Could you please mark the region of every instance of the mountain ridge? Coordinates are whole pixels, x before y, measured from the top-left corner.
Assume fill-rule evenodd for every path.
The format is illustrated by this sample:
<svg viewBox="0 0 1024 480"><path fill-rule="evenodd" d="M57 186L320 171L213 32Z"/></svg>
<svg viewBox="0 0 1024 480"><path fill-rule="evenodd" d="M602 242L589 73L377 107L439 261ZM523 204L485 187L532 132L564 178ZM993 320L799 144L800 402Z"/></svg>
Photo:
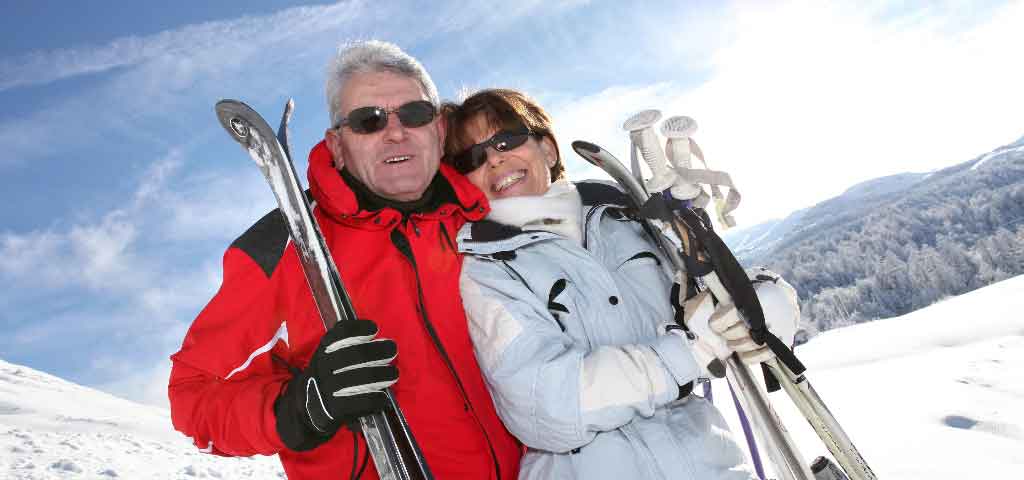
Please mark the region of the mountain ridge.
<svg viewBox="0 0 1024 480"><path fill-rule="evenodd" d="M725 233L723 238L743 264L766 266L789 278L800 294L805 323L810 331L824 330L834 326L899 315L927 305L946 296L956 295L1024 272L1024 234L1024 138L968 160L927 173L900 173L859 182L840 194L782 218Z"/></svg>

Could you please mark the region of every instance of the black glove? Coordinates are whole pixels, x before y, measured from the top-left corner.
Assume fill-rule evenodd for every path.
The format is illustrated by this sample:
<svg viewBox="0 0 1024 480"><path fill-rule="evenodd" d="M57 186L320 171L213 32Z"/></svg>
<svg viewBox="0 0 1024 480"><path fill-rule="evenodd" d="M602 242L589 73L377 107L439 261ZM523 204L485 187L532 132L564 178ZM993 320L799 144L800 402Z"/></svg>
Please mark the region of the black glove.
<svg viewBox="0 0 1024 480"><path fill-rule="evenodd" d="M374 339L379 329L373 321L357 320L340 322L323 336L307 368L291 380L285 390L276 400L274 406L278 434L287 447L296 451L310 450L330 439L340 427L368 414L382 411L387 403L383 389L397 382L398 369L389 363L398 355L396 343L389 339Z"/></svg>

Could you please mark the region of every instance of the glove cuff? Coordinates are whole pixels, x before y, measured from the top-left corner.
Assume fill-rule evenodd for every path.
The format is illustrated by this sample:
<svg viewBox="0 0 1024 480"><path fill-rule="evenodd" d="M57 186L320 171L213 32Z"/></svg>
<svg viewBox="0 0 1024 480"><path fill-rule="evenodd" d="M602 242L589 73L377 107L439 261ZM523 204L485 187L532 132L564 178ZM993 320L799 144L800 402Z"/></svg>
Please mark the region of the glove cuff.
<svg viewBox="0 0 1024 480"><path fill-rule="evenodd" d="M309 377L305 375L300 375L293 378L274 403L275 423L277 432L285 446L294 451L307 451L315 448L329 440L336 433L337 427L323 433L312 425L310 417L306 407L306 387Z"/></svg>
<svg viewBox="0 0 1024 480"><path fill-rule="evenodd" d="M688 346L688 341L684 332L680 331L673 331L659 337L649 345L656 352L662 363L676 385L684 385L700 377L702 369L698 365Z"/></svg>

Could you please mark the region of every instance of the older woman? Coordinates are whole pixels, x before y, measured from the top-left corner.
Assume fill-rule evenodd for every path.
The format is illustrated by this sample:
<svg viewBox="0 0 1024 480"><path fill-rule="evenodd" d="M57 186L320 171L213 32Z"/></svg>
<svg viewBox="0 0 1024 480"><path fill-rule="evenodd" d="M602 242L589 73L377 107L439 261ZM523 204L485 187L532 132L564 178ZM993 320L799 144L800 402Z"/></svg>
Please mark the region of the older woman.
<svg viewBox="0 0 1024 480"><path fill-rule="evenodd" d="M457 236L460 251L466 254L460 284L475 350L500 415L510 431L529 447L521 466L520 478L754 479L720 414L706 399L690 394L694 380L708 375L696 360L687 338L664 326L673 318L670 296L673 281L659 265L665 262L650 236L627 207L625 195L613 185L599 182L568 183L548 115L535 102L517 91L495 89L478 92L459 105L447 105L448 133L445 159L486 194L492 208L485 220L464 226Z"/></svg>

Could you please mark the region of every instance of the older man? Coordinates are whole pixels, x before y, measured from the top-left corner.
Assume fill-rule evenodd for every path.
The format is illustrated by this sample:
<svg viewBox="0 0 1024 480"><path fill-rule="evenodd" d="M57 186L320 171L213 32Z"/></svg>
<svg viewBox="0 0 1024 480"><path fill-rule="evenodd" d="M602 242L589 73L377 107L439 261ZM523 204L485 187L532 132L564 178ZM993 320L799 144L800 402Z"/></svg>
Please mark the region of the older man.
<svg viewBox="0 0 1024 480"><path fill-rule="evenodd" d="M270 212L233 243L225 254L223 286L193 323L179 352L174 354L169 389L173 425L204 451L222 455L278 454L289 478L338 478L353 471L353 449L367 449L360 436L337 434L342 425L383 407L382 389L390 385L436 478L511 479L517 476L520 448L499 421L475 360L458 291L461 261L452 239L463 223L483 218L488 208L485 196L440 161L445 135L436 88L420 63L393 45L370 40L342 48L331 67L326 87L332 125L310 154L308 177L316 218L359 316L364 320L344 322L325 333L279 212ZM369 477L377 478L371 461Z"/></svg>

